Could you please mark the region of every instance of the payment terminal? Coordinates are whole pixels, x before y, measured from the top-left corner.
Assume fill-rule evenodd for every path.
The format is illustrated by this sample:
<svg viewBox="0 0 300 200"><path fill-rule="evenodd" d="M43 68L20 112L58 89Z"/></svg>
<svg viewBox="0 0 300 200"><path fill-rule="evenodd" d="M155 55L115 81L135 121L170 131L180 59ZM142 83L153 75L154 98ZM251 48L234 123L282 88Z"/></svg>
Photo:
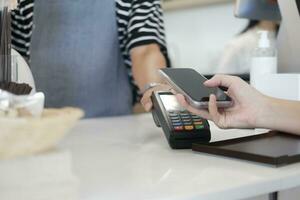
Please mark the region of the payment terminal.
<svg viewBox="0 0 300 200"><path fill-rule="evenodd" d="M171 148L176 149L191 149L193 143L207 143L210 141L211 137L208 121L204 119L199 116L193 114L189 112L180 106L176 98L172 93L168 92L154 92L152 95L153 108L152 112L153 118L157 126L162 128L166 137Z"/></svg>

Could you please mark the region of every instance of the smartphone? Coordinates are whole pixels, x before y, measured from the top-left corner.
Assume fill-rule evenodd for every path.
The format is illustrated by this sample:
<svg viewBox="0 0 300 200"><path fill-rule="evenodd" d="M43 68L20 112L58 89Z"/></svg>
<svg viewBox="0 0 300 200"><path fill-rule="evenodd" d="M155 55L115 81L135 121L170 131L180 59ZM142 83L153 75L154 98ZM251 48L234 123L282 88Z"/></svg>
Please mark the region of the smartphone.
<svg viewBox="0 0 300 200"><path fill-rule="evenodd" d="M217 98L217 107L222 108L226 108L231 107L233 103L231 98L219 87L211 88L207 87L203 84L207 79L196 71L192 69L188 68L167 68L159 70L159 73L162 75L163 79L167 81L172 87L175 91L179 93L184 95L189 104L195 108L204 109L208 108L209 97L211 94L215 94Z"/></svg>
<svg viewBox="0 0 300 200"><path fill-rule="evenodd" d="M279 7L277 1L271 0L238 0L236 1L235 12L235 16L239 18L245 18L255 20L262 20L277 21L281 21L281 15Z"/></svg>

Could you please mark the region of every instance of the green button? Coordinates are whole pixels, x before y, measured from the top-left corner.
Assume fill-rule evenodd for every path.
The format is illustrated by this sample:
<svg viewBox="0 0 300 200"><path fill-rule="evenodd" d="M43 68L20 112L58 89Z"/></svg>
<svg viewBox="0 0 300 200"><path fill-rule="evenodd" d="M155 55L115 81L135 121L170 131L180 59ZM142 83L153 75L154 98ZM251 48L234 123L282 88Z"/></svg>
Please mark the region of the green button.
<svg viewBox="0 0 300 200"><path fill-rule="evenodd" d="M196 125L195 128L198 129L204 129L204 125Z"/></svg>

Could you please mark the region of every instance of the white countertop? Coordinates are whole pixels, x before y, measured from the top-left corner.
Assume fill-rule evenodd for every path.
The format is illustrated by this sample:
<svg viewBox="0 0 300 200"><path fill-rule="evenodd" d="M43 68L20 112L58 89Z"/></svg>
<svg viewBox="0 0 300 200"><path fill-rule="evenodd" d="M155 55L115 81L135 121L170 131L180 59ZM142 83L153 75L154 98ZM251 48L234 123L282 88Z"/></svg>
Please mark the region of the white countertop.
<svg viewBox="0 0 300 200"><path fill-rule="evenodd" d="M155 126L150 114L134 116L84 120L79 122L70 135L60 144L61 148L69 149L73 155L73 164L74 172L79 178L81 182L80 191L80 200L97 200L101 199L110 200L120 199L141 200L147 199L198 200L202 199L209 200L227 200L240 199L294 187L300 185L300 164L295 164L280 168L239 160L192 152L191 150L174 150L170 149L161 129ZM212 125L212 132L214 140L231 137L255 134L254 130L232 130L222 131Z"/></svg>

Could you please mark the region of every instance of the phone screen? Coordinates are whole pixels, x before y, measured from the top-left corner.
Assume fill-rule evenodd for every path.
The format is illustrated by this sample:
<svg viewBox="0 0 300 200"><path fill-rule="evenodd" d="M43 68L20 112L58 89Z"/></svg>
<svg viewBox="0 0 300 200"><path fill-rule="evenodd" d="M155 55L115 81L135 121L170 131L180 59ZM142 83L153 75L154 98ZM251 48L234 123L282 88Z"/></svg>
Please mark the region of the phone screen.
<svg viewBox="0 0 300 200"><path fill-rule="evenodd" d="M192 69L183 68L179 69L181 68L176 69L172 68L173 69L163 69L162 71L170 78L173 83L189 96L194 100L200 102L209 101L209 98L210 94L215 94L216 98L217 96L217 101L231 101L231 98L225 94L223 90L219 88L209 88L207 87L203 84L207 79L196 71Z"/></svg>

